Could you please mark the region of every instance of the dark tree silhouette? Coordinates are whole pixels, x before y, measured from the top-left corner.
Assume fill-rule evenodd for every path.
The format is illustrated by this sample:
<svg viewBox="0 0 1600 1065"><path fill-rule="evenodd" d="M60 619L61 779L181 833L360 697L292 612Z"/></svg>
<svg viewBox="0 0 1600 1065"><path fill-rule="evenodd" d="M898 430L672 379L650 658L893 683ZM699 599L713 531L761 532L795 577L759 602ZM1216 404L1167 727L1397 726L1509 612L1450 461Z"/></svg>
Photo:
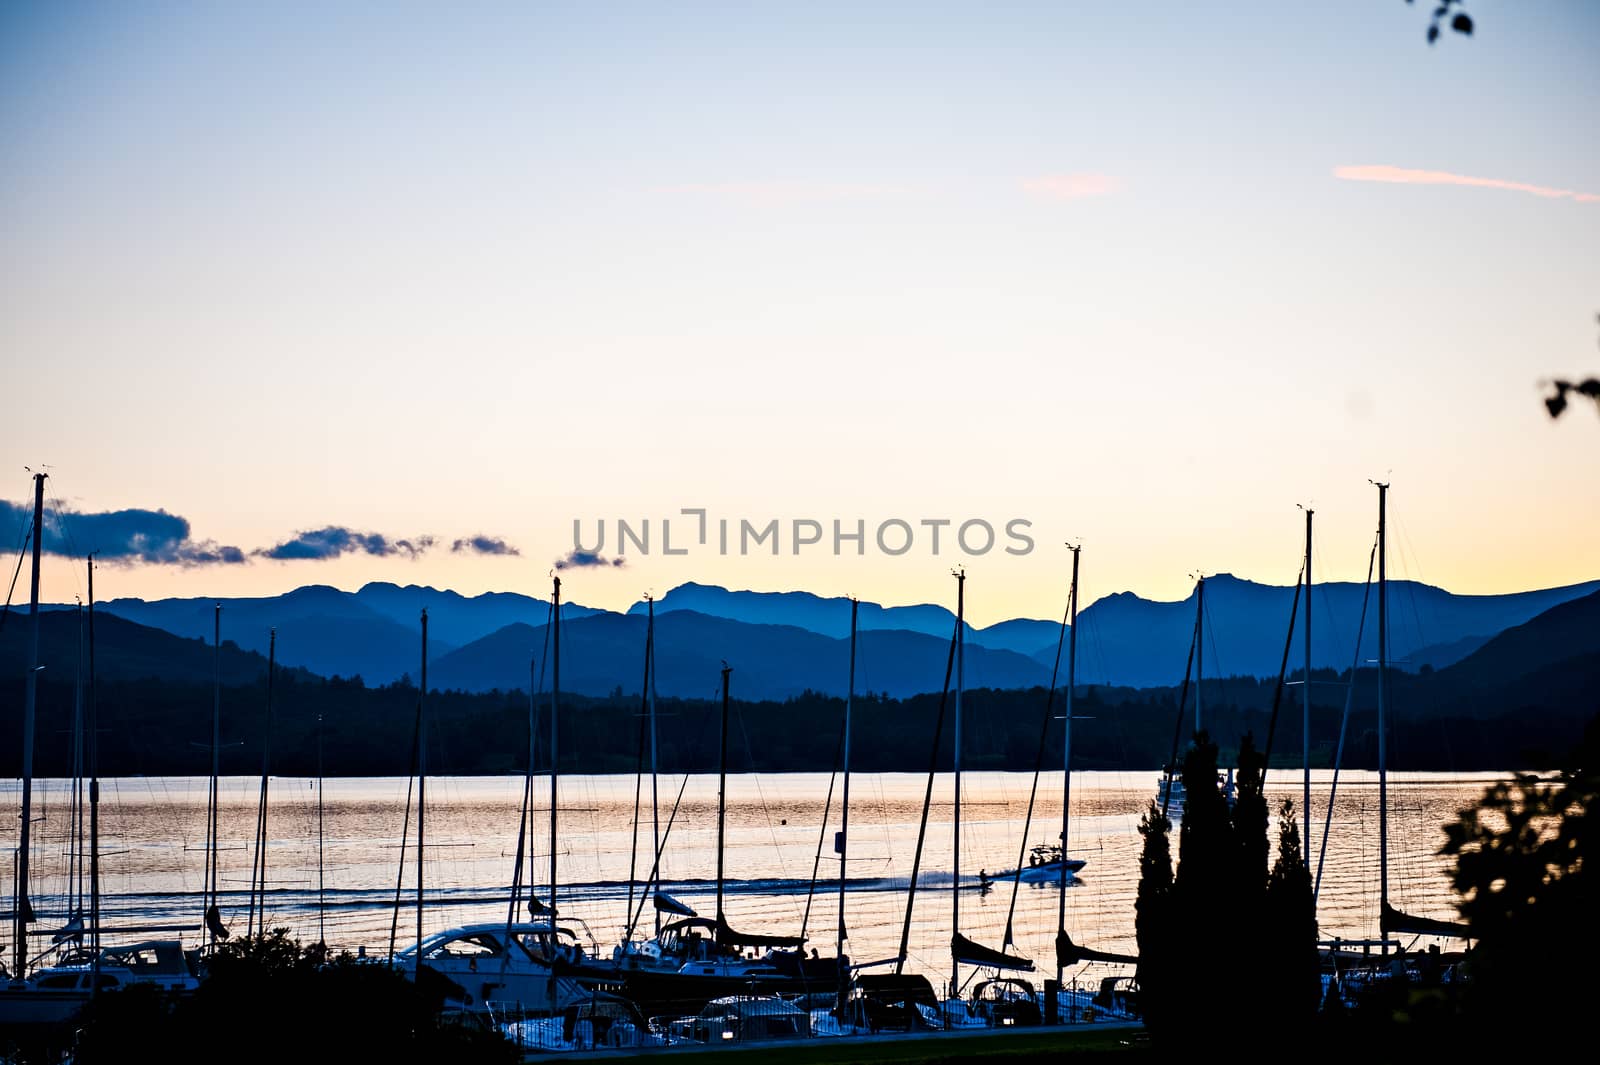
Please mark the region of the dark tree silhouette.
<svg viewBox="0 0 1600 1065"><path fill-rule="evenodd" d="M1268 1016L1276 1026L1293 1027L1311 1021L1321 998L1321 979L1317 940L1317 926L1312 879L1303 853L1293 801L1285 800L1279 811L1278 853L1266 883L1265 910L1269 934L1264 958L1266 971L1270 974Z"/></svg>
<svg viewBox="0 0 1600 1065"><path fill-rule="evenodd" d="M1321 989L1312 892L1290 803L1283 806L1278 858L1269 873L1268 815L1264 794L1265 760L1247 733L1238 752L1237 791L1231 810L1218 780L1216 745L1202 731L1185 756L1183 775L1185 796L1176 873L1171 864L1168 823L1153 803L1139 825L1143 841L1136 908L1141 1006L1153 1041L1174 1047L1211 1027L1219 1017L1248 1014L1254 1024L1282 1032L1313 1018Z"/></svg>
<svg viewBox="0 0 1600 1065"><path fill-rule="evenodd" d="M491 1028L459 1023L459 1016L444 1010L442 988L425 980L420 986L392 967L343 954L330 959L321 945L304 947L281 928L262 935L229 940L210 958L208 975L191 997L174 1001L139 985L100 996L83 1018L77 1058L80 1062L127 1061L141 1056L140 1048L190 1048L206 1059L252 1061L341 1062L365 1060L511 1062L518 1060L516 1048Z"/></svg>
<svg viewBox="0 0 1600 1065"><path fill-rule="evenodd" d="M1469 1022L1482 1026L1537 981L1541 1015L1554 1024L1577 1025L1590 1008L1593 960L1600 945L1600 914L1595 907L1596 803L1600 790L1600 719L1592 720L1571 768L1553 780L1525 774L1489 787L1476 807L1462 811L1459 820L1446 828L1447 841L1441 853L1456 858L1451 880L1460 897L1459 911L1478 941L1467 966L1470 977L1464 1003Z"/></svg>
<svg viewBox="0 0 1600 1065"><path fill-rule="evenodd" d="M1140 990L1140 1004L1147 1028L1159 1033L1173 1015L1172 993L1176 985L1172 970L1174 932L1172 900L1173 876L1169 835L1171 823L1156 802L1152 801L1138 825L1143 841L1136 905L1136 929L1139 963L1137 973Z"/></svg>

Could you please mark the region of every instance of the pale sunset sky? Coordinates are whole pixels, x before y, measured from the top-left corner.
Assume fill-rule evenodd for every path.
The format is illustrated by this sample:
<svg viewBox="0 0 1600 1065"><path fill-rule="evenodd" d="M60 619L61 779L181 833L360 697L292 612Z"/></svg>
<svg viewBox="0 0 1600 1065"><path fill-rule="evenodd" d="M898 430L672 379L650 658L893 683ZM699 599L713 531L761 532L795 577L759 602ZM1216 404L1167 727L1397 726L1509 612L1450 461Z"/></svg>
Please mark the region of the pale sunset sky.
<svg viewBox="0 0 1600 1065"><path fill-rule="evenodd" d="M614 609L687 580L900 602L949 601L948 569L964 562L974 621L1061 614L1071 538L1083 541L1084 603L1117 590L1181 599L1197 569L1292 584L1308 501L1317 508L1318 578L1361 580L1375 523L1374 477L1392 479L1393 575L1486 594L1600 578L1600 416L1585 402L1554 423L1544 411L1542 380L1600 372L1600 4L1466 1L1478 30L1425 43L1429 5L1380 0L1312 5L1276 1L1229 4L6 3L0 10L0 333L6 415L0 423L0 501L31 503L27 467L49 466L52 501L75 511L165 510L190 522L190 542L238 548L243 561L131 561L100 568L101 597L268 595L311 582L353 589L370 580L547 595L551 562L572 549L573 519L594 523L652 519L652 555L565 573L568 598ZM834 557L830 544L772 555L659 554L659 520L688 542L687 506L730 520L866 520L868 552ZM932 553L925 535L897 558L878 553L870 531L887 519L1031 520L1031 555ZM330 526L435 546L425 551L282 561L254 554ZM53 556L44 570L48 602L82 592L80 566ZM450 549L478 533L515 545L516 555Z"/></svg>

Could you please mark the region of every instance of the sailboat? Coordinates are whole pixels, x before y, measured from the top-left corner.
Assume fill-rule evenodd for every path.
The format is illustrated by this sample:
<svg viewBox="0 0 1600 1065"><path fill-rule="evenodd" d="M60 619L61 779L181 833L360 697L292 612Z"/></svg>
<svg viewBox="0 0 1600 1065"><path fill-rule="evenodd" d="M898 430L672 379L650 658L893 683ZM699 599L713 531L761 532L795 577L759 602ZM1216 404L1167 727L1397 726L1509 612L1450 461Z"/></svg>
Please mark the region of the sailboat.
<svg viewBox="0 0 1600 1065"><path fill-rule="evenodd" d="M1202 692L1201 683L1203 672L1204 595L1205 577L1200 574L1196 579L1196 616L1193 634L1177 707L1177 715L1170 758L1158 779L1156 802L1164 816L1175 824L1182 816L1186 794L1178 759L1184 712L1192 673L1195 683L1195 732L1200 731L1203 726Z"/></svg>
<svg viewBox="0 0 1600 1065"><path fill-rule="evenodd" d="M1381 951L1388 955L1391 936L1406 934L1469 938L1469 932L1465 925L1447 921L1415 917L1404 913L1392 906L1389 900L1388 849L1388 754L1386 708L1388 700L1388 617L1386 563L1386 523L1388 483L1373 482L1379 491L1378 545L1378 637L1379 648L1377 709L1378 715L1380 902Z"/></svg>
<svg viewBox="0 0 1600 1065"><path fill-rule="evenodd" d="M417 768L418 814L416 912L417 935L414 944L393 954L393 964L415 980L443 980L447 998L471 1011L514 1011L523 1015L552 1014L588 997L591 992L557 968L563 964L581 967L588 957L574 930L558 922L556 905L557 875L558 745L560 637L560 578L555 578L551 631L554 644L551 733L550 895L548 905L530 896L529 911L545 920L515 921L515 899L510 921L473 923L424 935L424 845L426 769L427 613L422 611L422 662L417 721Z"/></svg>
<svg viewBox="0 0 1600 1065"><path fill-rule="evenodd" d="M1044 745L1053 711L1061 656L1061 644L1070 637L1062 761L1063 769L1063 822L1058 844L1038 843L1028 850L1025 862L1020 854L1017 867L997 874L995 880L1013 880L1011 911L1008 916L1005 946L1011 945L1012 919L1015 910L1016 894L1015 886L1019 883L1042 884L1057 883L1064 889L1068 880L1084 867L1086 860L1068 857L1065 853L1070 805L1071 728L1075 683L1078 570L1080 545L1071 545L1073 566L1067 613L1064 618L1040 733L1039 761L1036 765L1024 829L1023 846L1031 822L1040 769L1043 763Z"/></svg>
<svg viewBox="0 0 1600 1065"><path fill-rule="evenodd" d="M961 965L966 964L994 971L1033 972L1034 964L1031 960L979 944L963 935L960 922L961 882L961 786L963 733L962 718L964 687L964 589L966 577L963 569L955 572L958 586L956 641L956 684L954 706L953 769L952 929L951 940L952 975L944 1008L946 1027L975 1024L988 1025L988 1019L975 1013L961 997ZM1008 984L1026 984L1022 981L1008 981ZM985 985L981 983L977 990L981 992Z"/></svg>
<svg viewBox="0 0 1600 1065"><path fill-rule="evenodd" d="M49 954L34 959L28 951L29 926L38 920L30 899L33 761L39 661L39 609L45 473L34 474L34 507L31 531L30 632L30 666L25 680L20 827L12 921L12 957L9 969L0 964L0 1028L65 1024L102 991L138 984L152 985L169 992L190 993L199 985L179 940L153 940L110 948L102 948L100 919L98 731L94 681L94 556L88 557L88 712L82 723L88 776L88 925L78 912L54 938L60 953L52 964L39 965Z"/></svg>
<svg viewBox="0 0 1600 1065"><path fill-rule="evenodd" d="M840 983L838 958L804 958L804 936L741 932L731 926L726 912L726 807L731 668L724 661L721 672L721 702L719 736L718 812L715 917L689 916L664 926L654 941L653 953L661 959L660 963L621 970L576 973L582 977L618 980L620 995L635 1003L646 1016L692 1016L712 1001L725 997L833 991ZM757 957L746 956L745 950L765 951Z"/></svg>

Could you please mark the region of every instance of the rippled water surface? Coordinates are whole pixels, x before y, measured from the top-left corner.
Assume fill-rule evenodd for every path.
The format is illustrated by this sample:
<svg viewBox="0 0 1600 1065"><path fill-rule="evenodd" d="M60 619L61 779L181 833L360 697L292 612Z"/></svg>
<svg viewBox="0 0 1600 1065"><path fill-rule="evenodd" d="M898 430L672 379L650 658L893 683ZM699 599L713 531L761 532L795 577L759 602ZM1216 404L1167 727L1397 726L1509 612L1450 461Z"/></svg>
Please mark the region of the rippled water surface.
<svg viewBox="0 0 1600 1065"><path fill-rule="evenodd" d="M388 946L410 781L403 779L328 779L323 791L323 881L319 906L317 782L276 777L271 783L268 864L270 922L315 940L321 927L333 945L381 950ZM829 786L826 773L730 777L726 856L729 922L738 929L795 935L805 923L814 945L829 953L838 922L838 864L832 849L840 806L836 792L808 919L807 900ZM107 926L197 925L205 846L206 780L194 778L126 778L105 781L102 794L103 907ZM430 778L426 795L425 919L428 930L506 917L523 790L522 778ZM1077 943L1105 950L1133 952L1139 813L1156 791L1154 770L1073 774L1069 853L1088 862L1066 893L1066 927ZM852 779L847 952L860 961L897 953L927 777L915 774L856 774ZM564 919L581 919L607 954L626 928L636 782L634 776L562 777L556 855L559 901ZM1391 895L1396 905L1419 916L1455 917L1444 860L1437 856L1445 825L1500 774L1390 774ZM1347 773L1340 779L1318 909L1323 935L1358 938L1376 935L1378 910L1378 791L1375 774ZM659 780L663 887L707 916L714 913L716 776ZM970 772L963 777L961 868L963 880L1016 865L1032 777L1026 774ZM910 966L937 978L946 975L952 911L952 781L937 778L910 940ZM43 780L35 788L33 896L43 929L59 923L68 903L69 783ZM252 859L258 778L226 778L221 782L220 882L225 920L241 930ZM1022 885L1015 907L1015 949L1050 969L1059 888ZM1000 945L1012 895L1008 884L960 892L961 932L983 944ZM549 780L535 781L533 867L541 899L549 893ZM1060 772L1042 777L1030 843L1053 841L1060 830L1062 780ZM415 809L407 836L401 944L415 937ZM652 857L649 778L644 779L637 877L647 876ZM1328 774L1318 774L1313 793L1313 870L1329 793ZM1277 770L1269 786L1272 803L1301 794L1298 774ZM0 786L7 808L18 808L18 784ZM14 853L16 820L8 816L3 846Z"/></svg>

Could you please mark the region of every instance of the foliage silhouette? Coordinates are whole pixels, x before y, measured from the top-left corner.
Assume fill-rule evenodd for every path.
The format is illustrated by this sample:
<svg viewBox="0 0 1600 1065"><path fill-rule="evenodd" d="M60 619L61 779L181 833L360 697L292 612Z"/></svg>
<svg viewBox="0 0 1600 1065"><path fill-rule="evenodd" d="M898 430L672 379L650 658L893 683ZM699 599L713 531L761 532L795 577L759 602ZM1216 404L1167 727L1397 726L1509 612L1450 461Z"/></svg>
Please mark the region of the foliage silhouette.
<svg viewBox="0 0 1600 1065"><path fill-rule="evenodd" d="M1464 10L1464 0L1438 0L1438 5L1432 13L1426 35L1426 38L1431 47L1438 40L1445 25L1455 32L1470 36L1474 28L1473 20ZM1407 4L1412 4L1414 0L1406 0Z"/></svg>
<svg viewBox="0 0 1600 1065"><path fill-rule="evenodd" d="M1538 979L1541 1012L1573 1026L1585 1015L1591 995L1593 958L1600 945L1600 918L1595 909L1596 888L1594 874L1596 821L1593 812L1600 789L1600 719L1598 715L1590 724L1570 767L1552 780L1525 773L1490 786L1476 806L1462 811L1457 822L1447 827L1442 854L1456 858L1451 880L1460 897L1459 911L1477 940L1466 970L1470 978L1462 1002L1467 1016L1479 1019L1503 1010L1506 1003L1526 993L1530 980Z"/></svg>
<svg viewBox="0 0 1600 1065"><path fill-rule="evenodd" d="M516 1048L491 1029L444 1010L440 988L414 983L393 967L341 954L331 958L320 944L304 946L281 928L258 936L237 938L220 947L210 960L207 975L192 997L174 1000L138 986L100 996L82 1020L78 1060L87 1064L128 1060L143 1048L207 1048L206 1055L234 1061L346 1062L356 1060L516 1061Z"/></svg>
<svg viewBox="0 0 1600 1065"><path fill-rule="evenodd" d="M1136 907L1141 1008L1154 1043L1179 1047L1222 1017L1245 1011L1258 1023L1270 1028L1286 1028L1312 1020L1317 1003L1319 971L1310 879L1305 870L1290 802L1283 806L1278 860L1268 875L1268 819L1264 793L1265 761L1248 733L1240 744L1235 798L1230 808L1217 774L1217 746L1205 732L1197 733L1183 763L1184 799L1176 873L1170 865L1169 825L1153 803L1139 826L1143 841Z"/></svg>
<svg viewBox="0 0 1600 1065"><path fill-rule="evenodd" d="M1552 419L1559 418L1568 408L1568 394L1587 398L1595 402L1597 411L1600 411L1600 378L1591 377L1578 381L1571 381L1563 379L1552 380L1548 385L1553 391L1543 400Z"/></svg>

